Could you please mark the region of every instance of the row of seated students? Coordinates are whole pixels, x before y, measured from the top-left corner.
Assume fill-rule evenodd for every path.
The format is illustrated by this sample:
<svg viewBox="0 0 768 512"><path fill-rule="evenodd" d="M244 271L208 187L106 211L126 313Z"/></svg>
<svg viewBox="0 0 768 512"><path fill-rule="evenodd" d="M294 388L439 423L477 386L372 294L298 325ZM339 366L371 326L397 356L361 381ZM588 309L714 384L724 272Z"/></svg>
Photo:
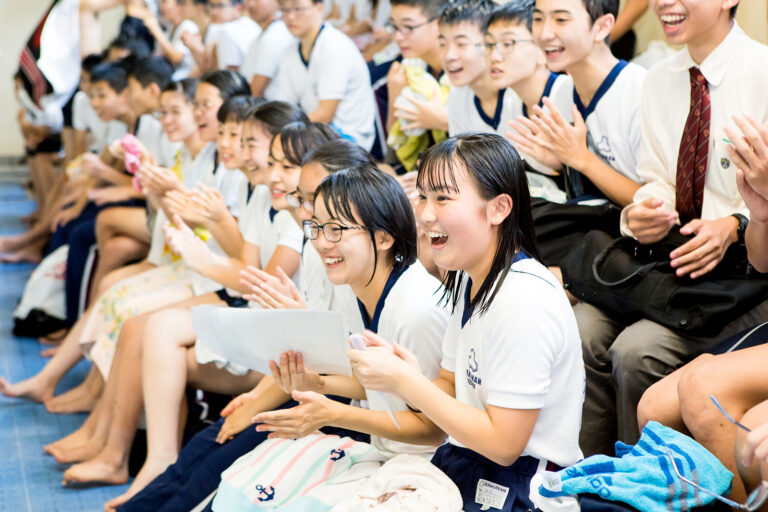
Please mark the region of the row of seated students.
<svg viewBox="0 0 768 512"><path fill-rule="evenodd" d="M198 78L178 78L182 61L143 5L128 6L154 36L166 57L125 55L135 44L114 44L104 56L83 59L81 89L73 104L74 143L81 155L62 175L43 184L36 223L26 234L0 240L0 250L29 259L68 245L66 275L67 317L62 342L41 373L16 384L0 379L2 394L42 401L51 412L90 412L81 429L43 448L60 463L71 463L63 482L127 483L128 456L143 413L147 430L147 458L128 491L106 505L121 510L190 510L218 491L207 507L229 511L250 502L358 511L366 499L354 487L395 455L409 455L407 469L431 457L438 492L423 496L446 509L481 510L499 502L503 510L530 510L529 481L539 471L570 466L587 454L613 454L614 441L635 442L643 425L651 419L691 434L737 474L730 496L739 501L760 482L761 428L744 437L701 404L712 394L753 427L766 423L760 346L708 357L725 338L767 321L766 303L744 313L715 337L687 336L646 319L627 325L565 293L557 263L544 265L531 208L532 194L575 204L611 202L622 209L616 230L650 245L675 229L691 238L670 255L677 274L695 279L713 270L731 244L744 241L754 266L764 271L768 201L768 102L766 96L768 49L746 36L734 19L739 0L650 0L670 43L685 47L648 71L613 56L609 44L618 10L617 0L515 0L499 6L485 0L392 0L388 23L401 57L368 67L353 40L324 20L323 4L300 0L272 3L270 14L256 15L260 2L246 4L255 21L266 19L255 64L266 70L248 79L232 69L208 70ZM302 308L341 311L351 332L364 332L369 351L349 350L354 377L318 375L304 368L301 355L286 352L267 375L232 364L197 341L191 308L205 303L226 307ZM217 421L189 439L182 435L189 388L233 396ZM190 75L222 64L227 28L216 46L189 47ZM83 385L54 398L55 385L85 353L94 364ZM78 311L83 276L92 244L99 246L86 311ZM46 136L21 117L33 171L40 175L36 152ZM392 147L387 166L369 155L381 133ZM181 21L181 3L161 2L161 12L176 28ZM288 29L283 52L267 36L276 22ZM208 3L213 16L238 5ZM139 154L134 176L122 171L131 157ZM280 486L251 485L278 479L291 474ZM417 495L394 493L404 504Z"/></svg>

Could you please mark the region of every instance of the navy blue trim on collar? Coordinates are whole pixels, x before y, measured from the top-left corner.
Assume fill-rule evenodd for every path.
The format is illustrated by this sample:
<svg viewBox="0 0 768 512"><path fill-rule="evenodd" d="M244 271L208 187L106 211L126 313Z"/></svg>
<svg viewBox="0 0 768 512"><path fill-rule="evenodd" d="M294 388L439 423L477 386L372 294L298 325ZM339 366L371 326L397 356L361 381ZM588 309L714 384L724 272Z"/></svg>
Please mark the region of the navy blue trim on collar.
<svg viewBox="0 0 768 512"><path fill-rule="evenodd" d="M247 196L246 203L250 202L250 200L254 191L256 187L257 186L250 184L252 183L247 183Z"/></svg>
<svg viewBox="0 0 768 512"><path fill-rule="evenodd" d="M474 306L469 308L470 299L471 301L470 295L472 284L472 280L468 276L464 296L464 311L462 312L461 327L463 328L473 315L474 311ZM522 251L518 251L514 256L512 264L513 264L528 258L530 257Z"/></svg>
<svg viewBox="0 0 768 512"><path fill-rule="evenodd" d="M136 121L133 127L132 133L135 137L138 133L142 116L138 116L140 117L137 117Z"/></svg>
<svg viewBox="0 0 768 512"><path fill-rule="evenodd" d="M270 222L274 222L274 219L278 212L279 211L272 207L270 207L269 215L270 219Z"/></svg>
<svg viewBox="0 0 768 512"><path fill-rule="evenodd" d="M554 84L557 79L558 73L550 72L549 76L545 85L545 88L538 102L538 106L543 108L543 100L545 97L549 97ZM523 101L522 109L522 113L523 117L528 118L528 114L527 107Z"/></svg>
<svg viewBox="0 0 768 512"><path fill-rule="evenodd" d="M391 290L397 281L410 266L402 268L398 271L392 271L388 277L388 278L381 295L378 300L374 312L373 317L369 319L368 314L362 302L358 298L357 301L365 329L369 330L375 333L378 333L378 326L381 314L387 298Z"/></svg>
<svg viewBox="0 0 768 512"><path fill-rule="evenodd" d="M302 47L300 41L298 45L298 50L299 56L301 60L305 67L309 67L309 60L305 60L302 51ZM314 47L320 35L325 27L325 23L323 23L320 28L313 42L309 57L311 58Z"/></svg>
<svg viewBox="0 0 768 512"><path fill-rule="evenodd" d="M475 94L474 99L474 105L481 119L489 126L493 128L493 131L496 131L501 121L501 117L503 108L503 101L506 88L499 90L497 96L497 103L493 118L488 117L482 107L480 99Z"/></svg>
<svg viewBox="0 0 768 512"><path fill-rule="evenodd" d="M219 154L218 149L216 149L213 156L213 169L212 174L215 176L218 170L218 162Z"/></svg>
<svg viewBox="0 0 768 512"><path fill-rule="evenodd" d="M578 94L574 85L573 96L574 103L584 120L594 111L599 101L608 91L622 70L627 66L628 62L624 60L620 60L612 69L601 84L587 107L585 107L578 95Z"/></svg>

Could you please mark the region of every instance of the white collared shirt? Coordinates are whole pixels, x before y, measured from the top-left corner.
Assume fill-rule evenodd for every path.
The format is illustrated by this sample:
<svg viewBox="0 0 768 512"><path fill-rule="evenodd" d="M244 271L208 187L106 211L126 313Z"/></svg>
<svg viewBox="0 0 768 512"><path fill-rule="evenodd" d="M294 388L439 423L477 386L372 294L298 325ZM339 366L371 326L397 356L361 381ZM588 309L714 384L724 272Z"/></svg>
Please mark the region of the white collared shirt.
<svg viewBox="0 0 768 512"><path fill-rule="evenodd" d="M722 218L734 213L750 215L736 187L736 167L727 156L724 126L734 126L731 115L747 113L760 123L768 122L768 47L750 39L735 22L732 29L720 45L715 48L699 67L709 84L711 105L710 112L710 135L706 181L704 192L701 219L708 220ZM686 48L650 69L642 91L641 112L642 140L637 172L644 184L635 194L633 204L652 198L662 199L666 210L675 212L675 195L677 164L680 143L690 107L690 87L689 68L697 66ZM628 236L633 236L627 225L627 213L630 205L621 212L621 232Z"/></svg>

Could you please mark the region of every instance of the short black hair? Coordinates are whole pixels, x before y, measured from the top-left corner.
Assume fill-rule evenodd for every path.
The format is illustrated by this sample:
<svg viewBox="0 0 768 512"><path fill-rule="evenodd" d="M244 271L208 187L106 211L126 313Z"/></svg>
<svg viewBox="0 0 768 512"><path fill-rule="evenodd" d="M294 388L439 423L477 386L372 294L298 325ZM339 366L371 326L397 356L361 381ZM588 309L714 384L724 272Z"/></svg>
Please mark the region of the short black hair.
<svg viewBox="0 0 768 512"><path fill-rule="evenodd" d="M582 0L590 17L591 22L594 23L599 18L607 14L611 14L615 19L618 15L619 7L619 0Z"/></svg>
<svg viewBox="0 0 768 512"><path fill-rule="evenodd" d="M163 92L174 92L183 95L188 103L193 103L198 83L197 78L189 78L172 82L163 89Z"/></svg>
<svg viewBox="0 0 768 512"><path fill-rule="evenodd" d="M109 87L119 94L125 90L127 86L127 73L124 67L119 64L121 63L108 62L104 62L94 67L91 71L91 82L93 83L103 81L107 83Z"/></svg>
<svg viewBox="0 0 768 512"><path fill-rule="evenodd" d="M490 271L472 299L465 307L472 308L482 315L487 311L506 278L517 252L521 251L531 258L542 261L534 230L531 209L531 199L523 161L511 143L505 138L493 133L465 133L445 140L428 149L420 161L417 182L418 189L428 191L457 190L456 173L465 173L476 189L479 196L488 201L505 193L512 199L512 211L498 227L497 247L489 249L494 255ZM454 312L458 304L464 270L449 270L443 281L445 289L442 300L451 303Z"/></svg>
<svg viewBox="0 0 768 512"><path fill-rule="evenodd" d="M730 17L733 18L735 17L739 3L730 8Z"/></svg>
<svg viewBox="0 0 768 512"><path fill-rule="evenodd" d="M251 111L246 121L250 121L258 123L273 137L281 131L286 125L297 122L302 123L309 123L310 121L304 112L296 104L280 101L266 101Z"/></svg>
<svg viewBox="0 0 768 512"><path fill-rule="evenodd" d="M370 153L357 144L351 141L343 139L338 139L326 143L307 154L303 160L302 165L306 165L312 163L318 164L330 172L334 172L342 169L367 165L377 165Z"/></svg>
<svg viewBox="0 0 768 512"><path fill-rule="evenodd" d="M285 159L292 165L297 166L301 166L306 154L327 142L333 140L340 138L339 134L327 125L315 122L294 122L284 126L279 133L281 146ZM270 156L272 156L271 151L270 147Z"/></svg>
<svg viewBox="0 0 768 512"><path fill-rule="evenodd" d="M165 89L171 82L174 71L173 65L165 58L160 56L154 56L136 60L135 63L128 72L129 76L137 80L144 89L153 83L157 84L161 91Z"/></svg>
<svg viewBox="0 0 768 512"><path fill-rule="evenodd" d="M129 37L123 34L122 34L117 37L109 44L108 49L122 48L129 51L129 53L139 59L148 57L151 53L150 45L143 39L135 37Z"/></svg>
<svg viewBox="0 0 768 512"><path fill-rule="evenodd" d="M90 73L93 68L104 61L103 55L99 54L90 54L83 58L81 62L81 70L85 72Z"/></svg>
<svg viewBox="0 0 768 512"><path fill-rule="evenodd" d="M238 95L229 98L225 100L217 112L217 118L220 124L228 121L232 121L238 123L244 122L253 111L260 103L257 99L250 96Z"/></svg>
<svg viewBox="0 0 768 512"><path fill-rule="evenodd" d="M417 258L417 230L413 209L402 187L396 179L380 170L375 165L367 164L362 166L343 169L330 174L321 183L315 193L315 203L321 195L325 208L333 218L365 226L369 233L375 256L371 280L375 274L378 260L375 232L379 230L390 235L394 241L392 249L393 271L397 272L414 263Z"/></svg>
<svg viewBox="0 0 768 512"><path fill-rule="evenodd" d="M453 0L448 2L441 8L439 16L439 24L448 26L455 25L464 22L473 22L482 32L485 28L487 19L493 10L496 4L491 0Z"/></svg>
<svg viewBox="0 0 768 512"><path fill-rule="evenodd" d="M251 96L251 91L250 84L241 74L233 70L224 69L206 72L200 79L200 83L206 83L216 87L219 91L221 98L226 101L229 97L240 95Z"/></svg>
<svg viewBox="0 0 768 512"><path fill-rule="evenodd" d="M407 6L420 8L425 17L429 20L434 20L439 16L441 8L443 4L443 0L390 0L391 7L399 6Z"/></svg>
<svg viewBox="0 0 768 512"><path fill-rule="evenodd" d="M533 12L535 4L535 0L512 0L495 8L488 19L486 28L497 23L514 24L523 25L527 27L529 31L532 30L532 24Z"/></svg>

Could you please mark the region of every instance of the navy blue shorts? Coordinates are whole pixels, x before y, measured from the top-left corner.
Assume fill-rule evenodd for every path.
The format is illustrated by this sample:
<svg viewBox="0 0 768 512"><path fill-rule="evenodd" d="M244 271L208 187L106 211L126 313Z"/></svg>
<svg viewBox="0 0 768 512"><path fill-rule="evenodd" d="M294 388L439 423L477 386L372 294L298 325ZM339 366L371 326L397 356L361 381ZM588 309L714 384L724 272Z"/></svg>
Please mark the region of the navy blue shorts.
<svg viewBox="0 0 768 512"><path fill-rule="evenodd" d="M439 447L433 457L431 462L448 476L458 487L462 497L464 512L473 512L482 510L483 504L476 501L479 493L496 497L504 502L501 508L491 506L490 510L501 510L505 512L527 512L536 509L529 497L530 481L539 469L539 459L523 455L511 466L502 466L471 450L446 443ZM560 468L550 463L548 470L559 470Z"/></svg>

